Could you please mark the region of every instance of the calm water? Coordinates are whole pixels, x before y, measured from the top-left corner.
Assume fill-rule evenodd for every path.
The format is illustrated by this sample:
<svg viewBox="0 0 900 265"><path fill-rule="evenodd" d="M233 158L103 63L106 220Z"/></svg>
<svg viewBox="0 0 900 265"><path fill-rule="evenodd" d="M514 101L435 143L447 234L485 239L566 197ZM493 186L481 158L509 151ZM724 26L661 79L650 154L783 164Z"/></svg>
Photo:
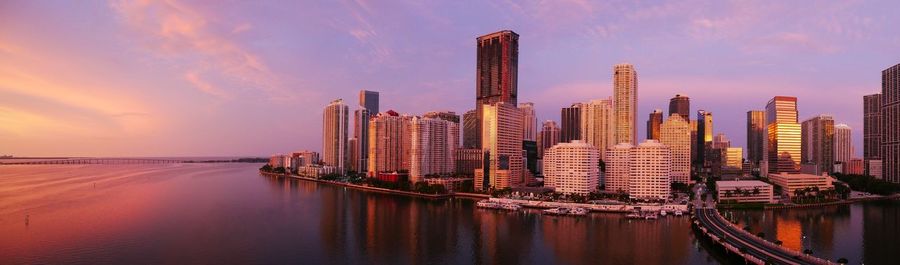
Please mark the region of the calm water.
<svg viewBox="0 0 900 265"><path fill-rule="evenodd" d="M0 264L278 264L291 263L314 264L718 264L720 253L706 251L705 241L698 241L691 230L688 218L666 218L655 222L631 221L615 214L594 214L585 218L543 216L535 212L509 213L475 209L474 201L461 199L436 201L364 192L303 181L259 177L256 164L186 164L182 165L82 165L60 166L0 166ZM792 245L790 237L803 233L816 253L837 254L859 262L864 255L867 264L887 263L887 256L897 254L898 214L896 202L835 207L826 211L740 212L741 218Z"/></svg>
<svg viewBox="0 0 900 265"><path fill-rule="evenodd" d="M725 214L737 219L742 226L749 225L753 233L764 232L768 238L776 238L782 241L784 246L797 250L811 249L816 256L833 260L846 257L853 264L900 264L900 215L900 201L894 200L852 204L811 209L799 209L756 211L731 211Z"/></svg>

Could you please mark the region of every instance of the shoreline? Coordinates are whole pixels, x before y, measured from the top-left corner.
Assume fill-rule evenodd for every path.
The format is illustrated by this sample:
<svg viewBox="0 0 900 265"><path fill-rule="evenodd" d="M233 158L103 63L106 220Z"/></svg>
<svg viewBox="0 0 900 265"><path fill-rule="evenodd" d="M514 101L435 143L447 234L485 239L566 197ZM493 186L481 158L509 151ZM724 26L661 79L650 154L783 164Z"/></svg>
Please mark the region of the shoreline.
<svg viewBox="0 0 900 265"><path fill-rule="evenodd" d="M830 202L819 203L805 204L787 205L775 206L764 206L762 210L790 209L795 208L822 207L823 206L834 206L838 205L851 204L861 202L873 201L892 200L900 199L900 194L892 194L894 195L875 197L857 198L838 201Z"/></svg>

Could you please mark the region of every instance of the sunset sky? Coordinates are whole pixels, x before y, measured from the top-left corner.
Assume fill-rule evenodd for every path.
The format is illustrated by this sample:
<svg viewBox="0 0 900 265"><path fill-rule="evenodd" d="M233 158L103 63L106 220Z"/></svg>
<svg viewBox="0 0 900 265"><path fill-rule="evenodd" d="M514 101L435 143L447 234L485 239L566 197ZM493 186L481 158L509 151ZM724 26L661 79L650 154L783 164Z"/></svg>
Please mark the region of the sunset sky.
<svg viewBox="0 0 900 265"><path fill-rule="evenodd" d="M881 70L900 62L900 1L685 1L681 2L494 1L357 1L0 1L0 153L21 156L204 156L267 155L303 149L321 151L321 109L333 99L342 98L355 109L359 89L380 91L382 109L418 115L430 110L452 110L460 114L474 107L475 37L507 28L520 34L519 102L534 102L540 120L559 120L559 109L574 103L612 95L612 66L623 61L634 64L638 72L639 138L643 138L647 114L658 107L667 111L668 99L678 93L690 95L693 117L699 108L713 112L715 133L724 132L736 146L745 147L745 112L762 108L775 95L798 96L801 120L822 113L832 114L837 122L851 125L857 157L862 153L862 95L880 92Z"/></svg>

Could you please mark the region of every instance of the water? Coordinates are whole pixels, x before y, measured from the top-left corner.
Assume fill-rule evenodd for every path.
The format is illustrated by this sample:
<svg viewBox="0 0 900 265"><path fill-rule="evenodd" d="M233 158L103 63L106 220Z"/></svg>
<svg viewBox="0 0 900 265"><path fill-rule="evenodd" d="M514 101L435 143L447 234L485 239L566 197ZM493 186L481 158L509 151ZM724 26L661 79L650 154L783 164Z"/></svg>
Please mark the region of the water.
<svg viewBox="0 0 900 265"><path fill-rule="evenodd" d="M655 222L628 220L617 214L592 214L585 218L543 216L536 212L509 213L475 208L472 200L459 199L435 201L359 191L324 184L259 176L256 164L170 164L166 165L82 165L0 166L0 264L439 264L718 264L721 253L707 251L704 241L696 240L687 217L661 219ZM832 244L844 244L861 249L852 242L834 239ZM861 222L861 218L851 219L847 222ZM884 245L876 251L895 246Z"/></svg>

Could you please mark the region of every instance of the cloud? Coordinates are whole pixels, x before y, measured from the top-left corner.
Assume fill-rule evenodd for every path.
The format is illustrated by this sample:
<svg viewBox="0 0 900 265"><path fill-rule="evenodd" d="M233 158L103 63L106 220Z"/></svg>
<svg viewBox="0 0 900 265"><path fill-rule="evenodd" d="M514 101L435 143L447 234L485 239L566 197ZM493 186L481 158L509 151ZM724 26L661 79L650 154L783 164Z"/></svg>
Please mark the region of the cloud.
<svg viewBox="0 0 900 265"><path fill-rule="evenodd" d="M184 78L189 82L196 88L202 92L219 98L230 99L231 95L215 87L206 81L200 78L197 73L193 72L189 72L185 74Z"/></svg>
<svg viewBox="0 0 900 265"><path fill-rule="evenodd" d="M781 32L775 34L763 37L750 42L749 45L743 47L744 51L754 52L761 51L766 51L776 49L794 51L809 51L821 53L834 53L840 49L824 40L814 39L808 34L796 32Z"/></svg>

